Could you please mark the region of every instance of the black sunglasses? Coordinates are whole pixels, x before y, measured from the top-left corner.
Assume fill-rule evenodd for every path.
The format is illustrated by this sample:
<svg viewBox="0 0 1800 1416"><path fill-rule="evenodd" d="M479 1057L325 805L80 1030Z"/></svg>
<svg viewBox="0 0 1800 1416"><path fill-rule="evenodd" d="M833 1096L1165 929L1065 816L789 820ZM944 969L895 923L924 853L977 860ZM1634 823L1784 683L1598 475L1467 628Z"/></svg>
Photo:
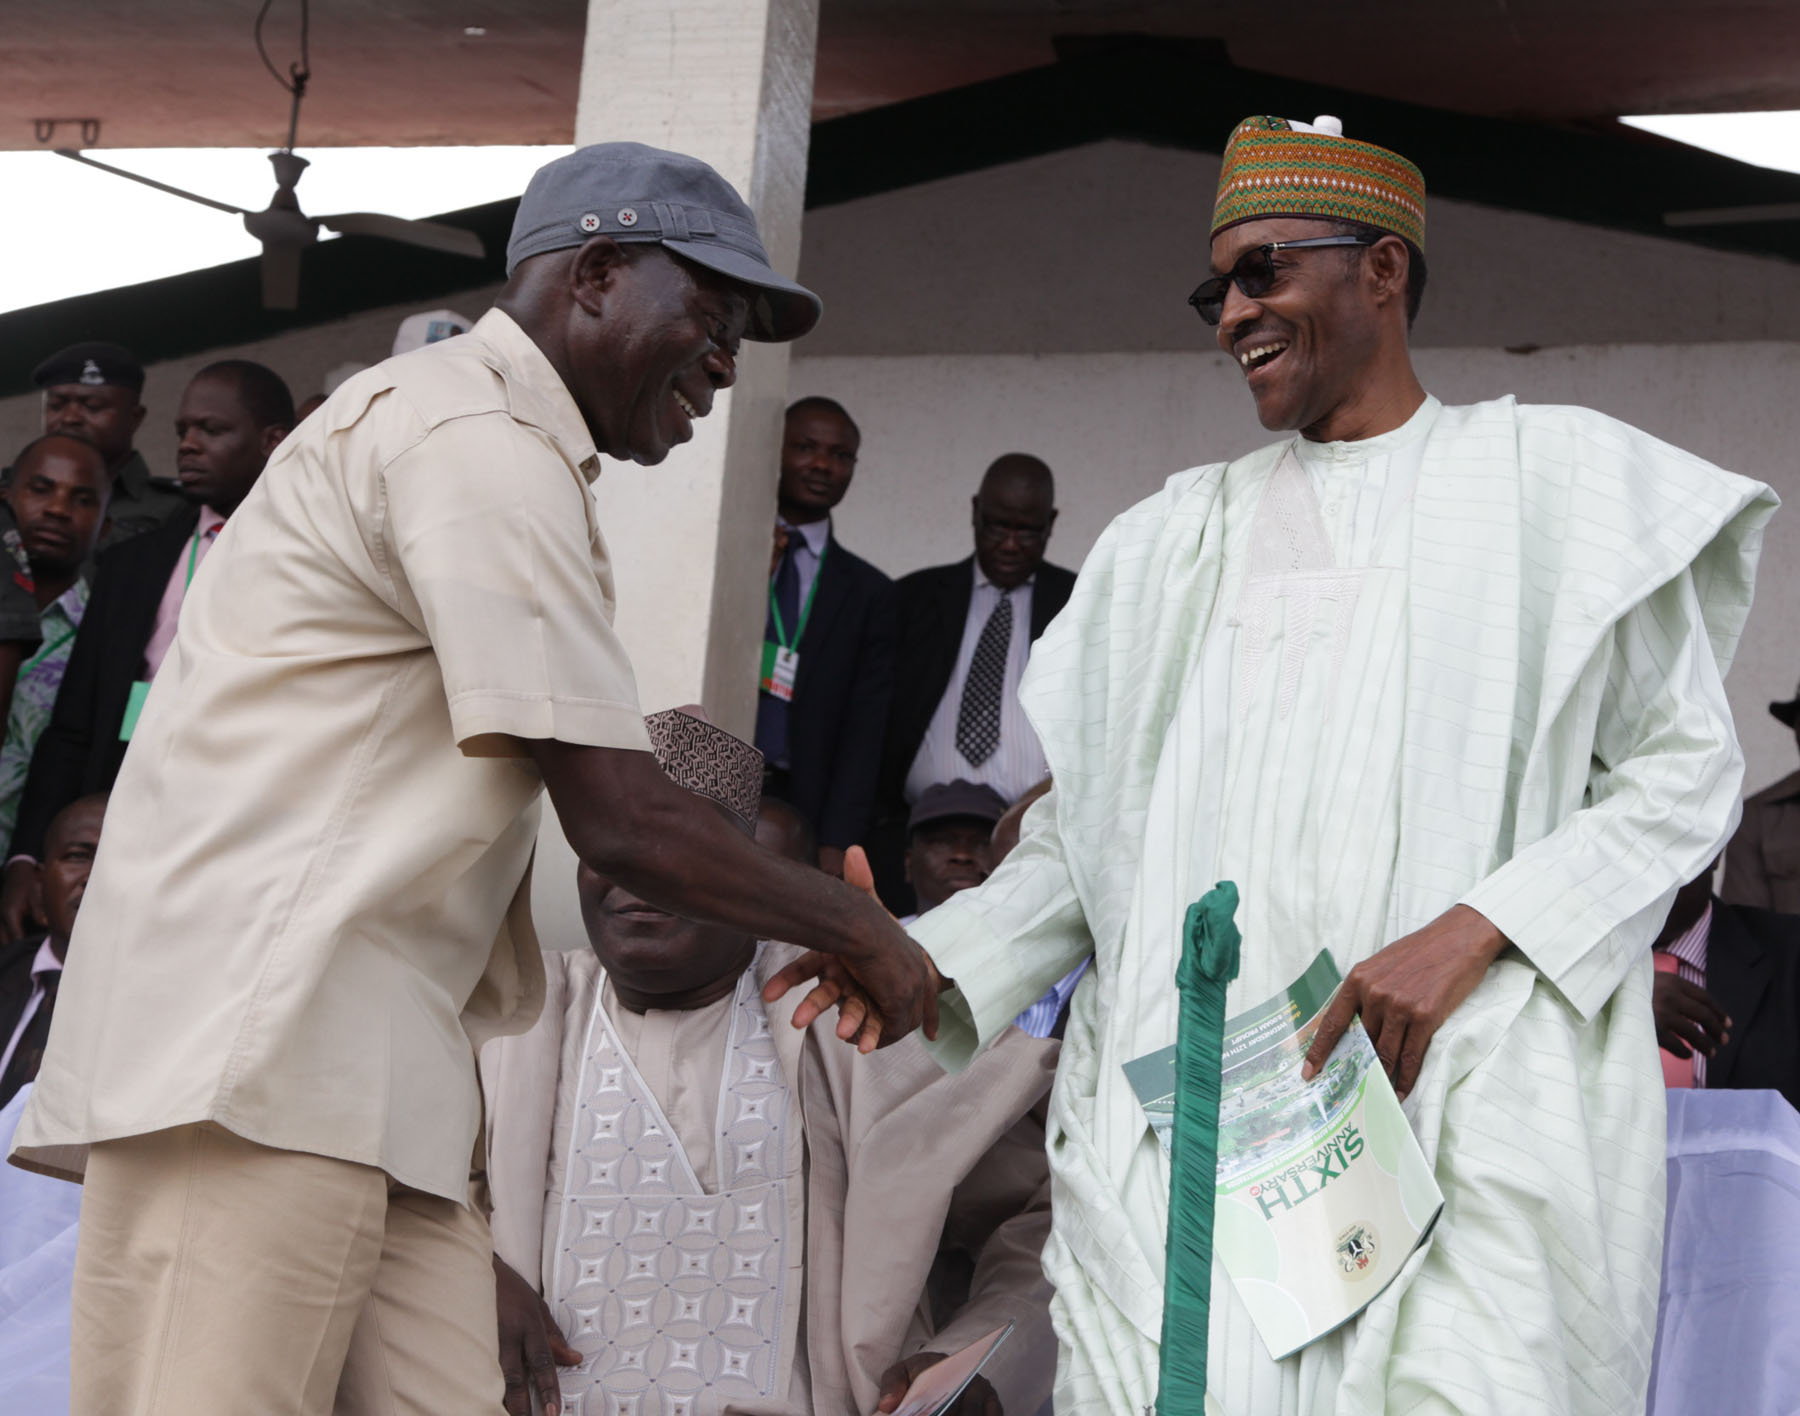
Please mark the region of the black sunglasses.
<svg viewBox="0 0 1800 1416"><path fill-rule="evenodd" d="M1234 283L1247 298L1256 299L1268 293L1276 283L1277 275L1272 253L1279 250L1372 245L1382 238L1377 235L1338 235L1268 243L1252 248L1243 254L1227 274L1213 277L1199 285L1187 299L1209 326L1219 325L1230 285Z"/></svg>

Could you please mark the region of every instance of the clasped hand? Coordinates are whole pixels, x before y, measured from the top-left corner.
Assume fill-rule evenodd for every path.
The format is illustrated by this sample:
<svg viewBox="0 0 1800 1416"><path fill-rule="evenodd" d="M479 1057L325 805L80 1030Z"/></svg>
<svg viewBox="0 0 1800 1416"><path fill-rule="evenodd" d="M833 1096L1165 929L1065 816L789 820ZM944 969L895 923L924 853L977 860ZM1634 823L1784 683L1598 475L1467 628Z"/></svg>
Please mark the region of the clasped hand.
<svg viewBox="0 0 1800 1416"><path fill-rule="evenodd" d="M1397 940L1351 969L1321 1018L1303 1065L1302 1078L1309 1081L1321 1068L1353 1019L1360 1015L1382 1065L1402 1101L1411 1093L1433 1036L1452 1012L1466 999L1510 941L1484 915L1459 904L1423 928Z"/></svg>
<svg viewBox="0 0 1800 1416"><path fill-rule="evenodd" d="M895 1042L920 1025L929 1040L938 1034L938 995L947 984L924 951L902 931L890 913L880 909L886 924L869 948L854 955L807 951L770 978L762 992L765 1002L773 1003L811 979L815 984L795 1010L793 1026L804 1029L835 1004L840 1013L835 1035L866 1053ZM879 904L865 852L854 845L845 854L843 880ZM884 1013L875 1000L882 997L905 999L905 1013L893 1008Z"/></svg>

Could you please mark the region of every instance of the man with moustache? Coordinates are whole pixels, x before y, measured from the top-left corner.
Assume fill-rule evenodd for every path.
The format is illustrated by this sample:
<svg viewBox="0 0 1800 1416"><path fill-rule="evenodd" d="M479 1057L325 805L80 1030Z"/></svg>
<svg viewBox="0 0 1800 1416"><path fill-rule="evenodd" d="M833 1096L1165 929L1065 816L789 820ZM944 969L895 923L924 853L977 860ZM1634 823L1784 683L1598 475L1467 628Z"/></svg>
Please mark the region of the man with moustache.
<svg viewBox="0 0 1800 1416"><path fill-rule="evenodd" d="M1168 1225L1211 1198L1212 1172L1170 1171L1122 1066L1177 1041L1176 971L1187 908L1223 879L1237 883L1243 949L1226 1016L1277 994L1327 945L1346 978L1301 1069L1310 1076L1360 1013L1447 1201L1424 1248L1355 1320L1274 1361L1222 1268L1212 1271L1207 1409L1243 1416L1409 1411L1604 1416L1643 1408L1655 1330L1664 1196L1663 1097L1652 1024L1650 948L1676 889L1713 858L1734 823L1742 764L1721 682L1746 616L1770 492L1596 412L1495 401L1450 408L1423 389L1409 360L1408 327L1424 287L1425 187L1416 166L1387 149L1343 136L1338 121L1251 117L1230 135L1212 225L1211 272L1191 300L1245 376L1264 426L1293 432L1260 452L1185 472L1112 524L1086 563L1069 606L1039 643L1021 692L1055 780L1005 864L913 926L946 981L941 1055L960 1063L1091 950L1096 960L1075 993L1050 1114L1055 1230L1046 1254L1062 1347L1056 1411L1139 1416L1157 1399Z"/></svg>
<svg viewBox="0 0 1800 1416"><path fill-rule="evenodd" d="M0 891L0 937L18 939L37 909L37 863L48 823L66 804L85 794L111 789L147 691L171 646L188 586L296 418L290 393L282 379L266 366L246 360L224 360L200 369L184 391L176 416L177 460L186 512L103 553L80 630L67 650L67 669L51 704L44 704L47 721L26 759L15 821L6 820L11 843ZM14 506L32 494L15 475Z"/></svg>
<svg viewBox="0 0 1800 1416"><path fill-rule="evenodd" d="M796 401L786 412L778 488L777 552L771 575L755 740L768 765L767 790L798 808L818 833L821 869L841 877L846 847L865 842L873 820L882 741L894 682L894 593L890 578L841 544L830 519L851 485L860 449L860 430L840 403L815 395Z"/></svg>
<svg viewBox="0 0 1800 1416"><path fill-rule="evenodd" d="M770 269L748 207L704 162L634 144L582 148L537 172L518 206L499 302L471 331L357 374L285 440L185 589L178 626L132 732L39 1076L14 1139L13 1161L85 1182L73 1303L71 1410L81 1416L330 1411L358 1324L377 1333L364 1388L385 1408L489 1416L501 1402L489 1236L469 1190L482 1110L474 1057L479 1040L529 1026L543 998L543 968L529 918L529 868L546 786L579 857L640 894L702 918L832 951L875 1002L861 1045L916 1024L935 1001L922 955L875 903L817 872L769 855L662 773L650 755L629 662L612 627L612 584L591 483L604 456L656 465L733 382L739 340L797 338L817 320L818 299Z"/></svg>

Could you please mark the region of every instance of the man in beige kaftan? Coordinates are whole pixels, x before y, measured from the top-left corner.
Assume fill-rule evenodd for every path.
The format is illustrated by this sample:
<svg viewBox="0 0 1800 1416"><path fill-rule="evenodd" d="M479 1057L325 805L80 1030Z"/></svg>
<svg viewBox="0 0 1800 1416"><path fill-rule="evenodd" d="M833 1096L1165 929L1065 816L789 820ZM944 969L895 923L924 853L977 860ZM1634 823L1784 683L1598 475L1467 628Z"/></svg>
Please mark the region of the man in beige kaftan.
<svg viewBox="0 0 1800 1416"><path fill-rule="evenodd" d="M874 1412L884 1393L906 1384L891 1368L926 1351L949 1353L1012 1321L1019 1326L985 1374L991 1381L957 1410L980 1416L990 1396L1006 1411L1033 1416L1049 1393L1054 1351L1040 1253L1050 1225L1042 1124L1029 1114L1049 1088L1058 1046L1014 1032L964 1075L947 1078L913 1038L863 1057L820 1025L804 1031L789 1026L793 1005L765 1008L759 990L794 950L674 919L584 870L579 886L594 953L546 953L547 1001L533 1031L492 1044L482 1058L490 1109L489 1172L509 1397L523 1403L537 1334L506 1332L548 1320L540 1353L566 1342L559 1401L571 1416L637 1409L705 1416L843 1416ZM754 816L762 769L754 749L681 712L647 720L659 760L681 783ZM974 1272L953 1313L933 1314L925 1289L941 1245L970 1252ZM557 1399L554 1378L537 1383L540 1397Z"/></svg>

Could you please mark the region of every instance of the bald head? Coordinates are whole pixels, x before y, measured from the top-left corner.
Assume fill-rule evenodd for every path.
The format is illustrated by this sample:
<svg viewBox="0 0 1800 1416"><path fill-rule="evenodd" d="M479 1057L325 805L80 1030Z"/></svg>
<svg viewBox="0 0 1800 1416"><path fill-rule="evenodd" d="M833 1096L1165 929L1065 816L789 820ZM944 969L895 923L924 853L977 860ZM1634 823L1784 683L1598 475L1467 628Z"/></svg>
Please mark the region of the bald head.
<svg viewBox="0 0 1800 1416"><path fill-rule="evenodd" d="M987 580L1004 590L1026 583L1041 565L1056 517L1053 473L1041 459L1024 453L1008 453L991 463L973 500L973 524L977 559Z"/></svg>
<svg viewBox="0 0 1800 1416"><path fill-rule="evenodd" d="M980 491L987 492L1004 488L1025 491L1042 497L1046 505L1054 505L1054 476L1047 464L1037 457L1022 453L1007 453L994 460L984 475Z"/></svg>

